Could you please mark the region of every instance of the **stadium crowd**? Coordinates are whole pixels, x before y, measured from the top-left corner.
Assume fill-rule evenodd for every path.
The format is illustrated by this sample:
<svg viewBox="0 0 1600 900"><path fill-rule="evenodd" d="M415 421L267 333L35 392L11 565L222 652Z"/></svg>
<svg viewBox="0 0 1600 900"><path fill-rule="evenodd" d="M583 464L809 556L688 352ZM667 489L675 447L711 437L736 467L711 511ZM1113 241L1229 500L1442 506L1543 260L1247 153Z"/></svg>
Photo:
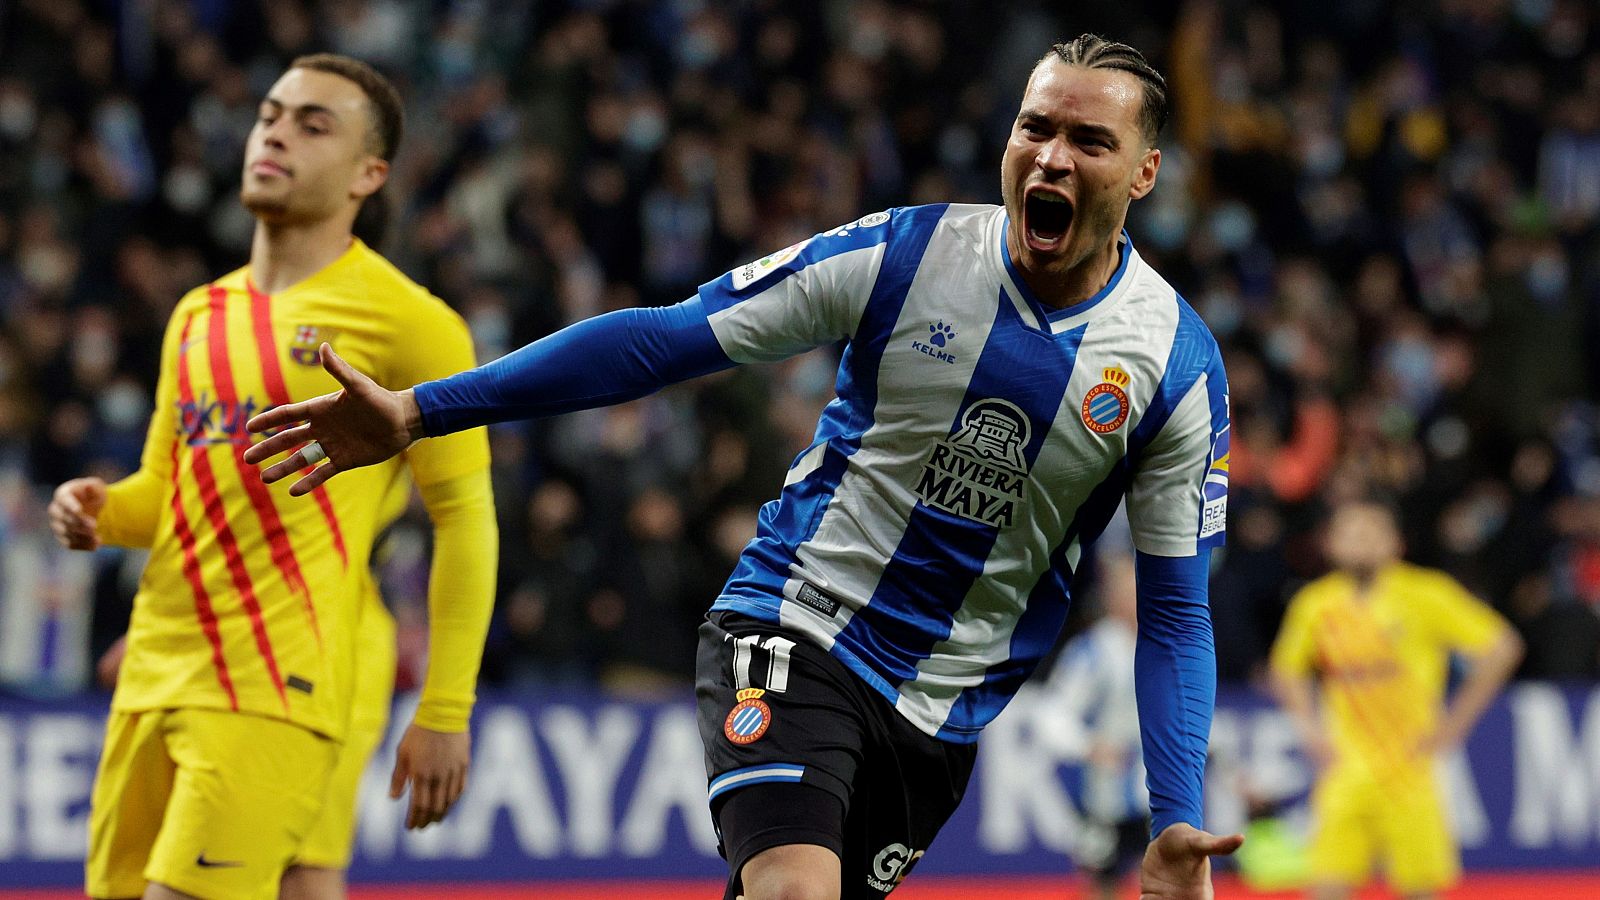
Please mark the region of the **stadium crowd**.
<svg viewBox="0 0 1600 900"><path fill-rule="evenodd" d="M1600 677L1600 404L1600 97L1600 13L1584 0L1446 0L1268 4L1226 0L1078 4L954 2L605 0L332 0L325 2L20 0L0 6L0 678L19 690L81 689L95 654L121 633L141 556L111 549L80 559L53 548L42 512L51 486L82 473L117 477L138 465L166 315L181 294L245 260L253 221L237 202L241 143L269 81L296 55L328 48L371 61L400 83L408 102L408 132L370 241L467 317L482 361L606 309L675 302L728 268L883 207L932 202L997 202L997 165L1027 73L1051 40L1093 29L1141 47L1168 76L1175 104L1158 189L1135 207L1129 229L1140 250L1196 307L1226 348L1233 411L1231 533L1214 575L1212 602L1223 679L1257 678L1289 594L1324 569L1317 540L1329 500L1377 490L1400 509L1411 560L1445 568L1507 615L1528 640L1525 677ZM502 533L501 584L484 676L500 681L593 682L627 690L681 689L691 675L694 627L832 394L836 348L783 363L720 374L625 406L492 430L495 486ZM425 608L427 519L415 508L394 527L376 563L402 626L403 658L418 659Z"/></svg>

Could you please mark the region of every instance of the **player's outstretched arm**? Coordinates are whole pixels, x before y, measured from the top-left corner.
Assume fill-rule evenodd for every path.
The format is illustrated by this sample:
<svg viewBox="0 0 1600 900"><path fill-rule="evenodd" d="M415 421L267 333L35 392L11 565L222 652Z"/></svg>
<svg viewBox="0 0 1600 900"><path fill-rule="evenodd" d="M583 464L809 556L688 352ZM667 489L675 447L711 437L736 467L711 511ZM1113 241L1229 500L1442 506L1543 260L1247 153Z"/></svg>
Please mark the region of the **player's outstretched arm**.
<svg viewBox="0 0 1600 900"><path fill-rule="evenodd" d="M420 413L410 390L396 392L387 390L346 363L324 342L319 349L322 365L344 389L301 402L279 406L253 417L247 424L248 431L257 433L283 429L247 450L243 456L248 463L257 465L276 455L294 449L288 457L270 466L261 475L268 484L327 460L294 483L289 492L294 496L302 496L340 472L380 463L392 457L423 436Z"/></svg>
<svg viewBox="0 0 1600 900"><path fill-rule="evenodd" d="M264 412L246 423L252 432L286 429L246 451L245 460L257 465L279 453L294 452L262 473L265 481L273 482L326 458L326 462L293 484L291 494L301 496L343 470L383 462L422 437L435 437L498 422L547 416L635 400L671 384L735 365L722 350L697 297L671 307L620 310L580 322L485 365L399 392L386 390L339 359L325 343L322 348L323 366L344 386L341 391Z"/></svg>
<svg viewBox="0 0 1600 900"><path fill-rule="evenodd" d="M1243 843L1245 838L1238 834L1222 837L1210 834L1186 823L1179 822L1167 827L1149 844L1141 866L1141 900L1211 900L1212 896L1210 856L1233 854Z"/></svg>

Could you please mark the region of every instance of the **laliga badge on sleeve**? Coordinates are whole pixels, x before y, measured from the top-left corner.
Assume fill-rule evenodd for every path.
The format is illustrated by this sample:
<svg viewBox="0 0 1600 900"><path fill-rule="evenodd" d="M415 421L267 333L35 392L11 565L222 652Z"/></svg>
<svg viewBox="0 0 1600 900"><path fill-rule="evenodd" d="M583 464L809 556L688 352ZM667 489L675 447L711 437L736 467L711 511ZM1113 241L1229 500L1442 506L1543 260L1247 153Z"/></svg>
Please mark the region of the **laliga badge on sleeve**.
<svg viewBox="0 0 1600 900"><path fill-rule="evenodd" d="M776 271L797 257L813 239L808 238L766 256L739 267L732 272L732 286L734 290L741 290L761 280L771 273Z"/></svg>
<svg viewBox="0 0 1600 900"><path fill-rule="evenodd" d="M758 688L747 688L737 691L738 701L726 717L724 724L724 735L731 742L740 746L752 743L763 736L772 722L772 710L760 697L766 692Z"/></svg>

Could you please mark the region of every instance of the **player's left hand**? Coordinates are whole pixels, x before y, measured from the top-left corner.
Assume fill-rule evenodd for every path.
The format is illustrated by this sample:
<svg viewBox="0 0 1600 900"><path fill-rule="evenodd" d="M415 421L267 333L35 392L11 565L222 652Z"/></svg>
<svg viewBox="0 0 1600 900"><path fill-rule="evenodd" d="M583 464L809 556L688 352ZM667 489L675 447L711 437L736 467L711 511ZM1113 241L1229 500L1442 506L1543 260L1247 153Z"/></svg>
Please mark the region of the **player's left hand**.
<svg viewBox="0 0 1600 900"><path fill-rule="evenodd" d="M400 799L408 782L411 786L411 799L406 821L406 829L420 829L442 820L465 789L470 759L470 732L446 733L430 730L413 723L408 727L398 747L395 767L392 774L389 795L391 799Z"/></svg>
<svg viewBox="0 0 1600 900"><path fill-rule="evenodd" d="M1147 848L1140 871L1141 900L1213 900L1210 857L1216 855L1230 855L1244 843L1243 835L1216 836L1185 823L1176 823L1165 828Z"/></svg>

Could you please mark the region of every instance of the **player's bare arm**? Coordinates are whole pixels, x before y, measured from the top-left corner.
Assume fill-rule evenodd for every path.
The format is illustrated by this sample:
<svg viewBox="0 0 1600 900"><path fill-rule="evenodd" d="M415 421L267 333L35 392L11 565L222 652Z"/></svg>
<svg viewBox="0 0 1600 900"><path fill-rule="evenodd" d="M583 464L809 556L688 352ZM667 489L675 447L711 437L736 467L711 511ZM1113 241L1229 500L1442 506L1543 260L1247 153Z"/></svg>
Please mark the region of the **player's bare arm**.
<svg viewBox="0 0 1600 900"><path fill-rule="evenodd" d="M1275 671L1271 677L1272 690L1282 707L1288 714L1307 754L1319 768L1328 766L1333 760L1333 748L1324 728L1317 718L1312 680L1307 676Z"/></svg>
<svg viewBox="0 0 1600 900"><path fill-rule="evenodd" d="M1468 676L1447 707L1437 730L1424 741L1420 751L1426 754L1449 752L1462 744L1482 714L1516 669L1525 652L1524 641L1507 626L1492 645L1472 658Z"/></svg>
<svg viewBox="0 0 1600 900"><path fill-rule="evenodd" d="M280 406L251 418L246 427L254 433L282 430L245 451L245 461L255 465L294 448L293 454L262 471L263 480L269 484L314 465L318 466L290 486L292 496L302 496L340 472L386 461L423 436L420 411L410 391L391 392L350 366L325 343L319 348L323 367L342 385L342 390L297 403Z"/></svg>

